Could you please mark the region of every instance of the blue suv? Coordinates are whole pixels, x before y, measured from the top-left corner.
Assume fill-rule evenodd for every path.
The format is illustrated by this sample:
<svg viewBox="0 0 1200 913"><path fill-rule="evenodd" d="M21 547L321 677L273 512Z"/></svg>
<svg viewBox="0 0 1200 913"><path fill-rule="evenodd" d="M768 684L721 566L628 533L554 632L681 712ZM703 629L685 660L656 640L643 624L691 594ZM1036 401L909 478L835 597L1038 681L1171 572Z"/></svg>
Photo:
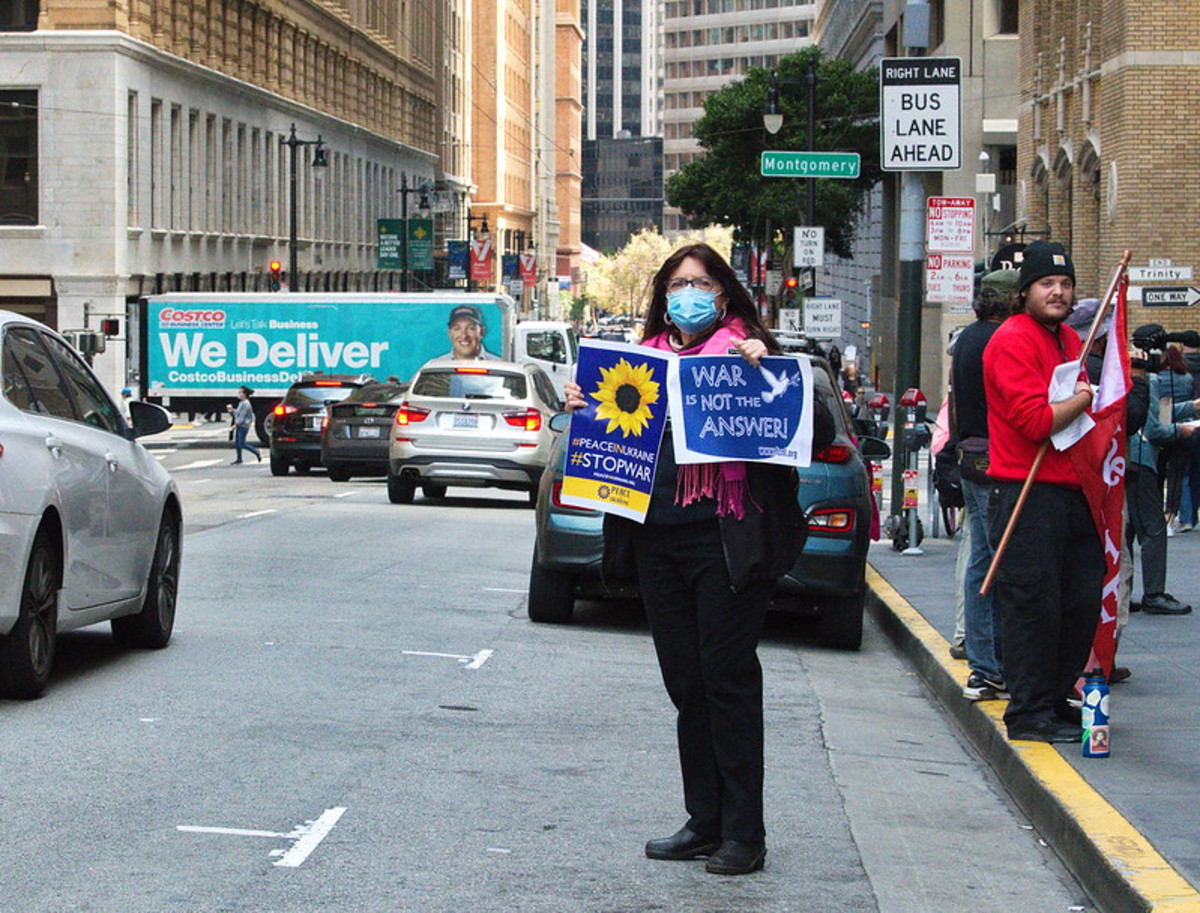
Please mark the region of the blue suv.
<svg viewBox="0 0 1200 913"><path fill-rule="evenodd" d="M861 647L866 589L865 572L873 508L869 473L864 458L880 461L891 456L888 443L873 437L857 438L830 366L822 359L808 354L812 363L815 393L826 403L834 417L837 433L833 444L814 454L810 467L800 469L799 498L809 517L809 537L796 564L777 584L773 608L817 615L820 643L833 648L854 649ZM576 598L611 598L637 595L633 588L604 580L602 573L602 513L566 506L561 501L562 482L569 417L561 412L551 420L551 428L558 431L549 458L549 470L541 478L536 507L536 536L529 583L528 616L535 622L570 623Z"/></svg>

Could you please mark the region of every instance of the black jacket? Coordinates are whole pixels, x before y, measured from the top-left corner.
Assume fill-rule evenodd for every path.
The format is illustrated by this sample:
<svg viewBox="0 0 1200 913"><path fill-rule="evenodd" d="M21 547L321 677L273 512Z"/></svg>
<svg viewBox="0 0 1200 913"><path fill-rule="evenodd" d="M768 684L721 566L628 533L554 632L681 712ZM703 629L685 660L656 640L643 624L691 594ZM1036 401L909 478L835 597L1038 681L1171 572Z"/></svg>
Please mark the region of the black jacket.
<svg viewBox="0 0 1200 913"><path fill-rule="evenodd" d="M747 504L743 520L730 515L718 518L725 557L733 591L741 591L751 581L777 579L791 569L803 549L808 534L807 517L798 500L799 476L795 467L747 462L747 479L753 504ZM632 539L634 521L607 514L604 520L604 575L610 581L630 580L636 576ZM813 420L813 453L833 443L836 432L833 416L824 402L816 399Z"/></svg>

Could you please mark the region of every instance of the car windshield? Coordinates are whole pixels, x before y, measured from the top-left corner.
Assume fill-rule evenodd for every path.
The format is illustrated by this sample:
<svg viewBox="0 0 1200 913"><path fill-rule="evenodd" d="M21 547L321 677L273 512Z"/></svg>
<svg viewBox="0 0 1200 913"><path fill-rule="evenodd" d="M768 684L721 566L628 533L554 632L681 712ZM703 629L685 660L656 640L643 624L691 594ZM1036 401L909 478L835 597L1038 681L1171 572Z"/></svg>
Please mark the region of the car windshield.
<svg viewBox="0 0 1200 913"><path fill-rule="evenodd" d="M315 383L311 385L295 386L288 390L285 401L291 405L299 407L321 405L331 402L338 402L344 400L356 388L352 386L344 386L339 384L327 385Z"/></svg>
<svg viewBox="0 0 1200 913"><path fill-rule="evenodd" d="M525 375L485 368L460 368L450 367L427 369L420 374L410 392L419 396L477 399L493 399L524 400L528 394Z"/></svg>
<svg viewBox="0 0 1200 913"><path fill-rule="evenodd" d="M407 384L381 383L379 384L369 384L352 391L344 400L348 403L386 403L400 400L407 389Z"/></svg>

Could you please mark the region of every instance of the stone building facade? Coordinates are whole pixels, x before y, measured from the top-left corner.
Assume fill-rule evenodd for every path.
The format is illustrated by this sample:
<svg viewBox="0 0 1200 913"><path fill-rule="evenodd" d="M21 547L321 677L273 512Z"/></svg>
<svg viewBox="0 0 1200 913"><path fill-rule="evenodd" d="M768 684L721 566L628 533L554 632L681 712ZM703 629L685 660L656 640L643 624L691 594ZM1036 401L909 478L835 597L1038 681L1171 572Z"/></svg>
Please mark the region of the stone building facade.
<svg viewBox="0 0 1200 913"><path fill-rule="evenodd" d="M265 289L269 261L289 262L291 152L297 154L297 276L287 277L294 288L393 288L395 278L376 271L375 219L398 214L396 190L404 174L411 185L438 177L436 82L437 51L433 23L416 5L359 0L350 3L289 0L40 0L3 22L0 34L0 102L7 109L0 177L0 307L23 311L62 329L91 326L107 316L121 319L121 331L95 363L100 376L114 389L130 381L127 345L135 336L137 298L153 291ZM293 127L299 139L322 142L329 167L312 168L313 147L284 145Z"/></svg>
<svg viewBox="0 0 1200 913"><path fill-rule="evenodd" d="M1018 147L1018 212L1036 229L1069 246L1075 261L1080 294L1102 296L1125 249L1132 251L1129 325L1160 323L1169 330L1200 329L1200 317L1192 307L1143 307L1143 287L1192 286L1200 263L1200 196L1193 187L1200 158L1200 124L1194 114L1194 100L1200 96L1200 20L1193 5L1156 0L1134 4L1123 0L1021 0L1020 57L1021 108Z"/></svg>

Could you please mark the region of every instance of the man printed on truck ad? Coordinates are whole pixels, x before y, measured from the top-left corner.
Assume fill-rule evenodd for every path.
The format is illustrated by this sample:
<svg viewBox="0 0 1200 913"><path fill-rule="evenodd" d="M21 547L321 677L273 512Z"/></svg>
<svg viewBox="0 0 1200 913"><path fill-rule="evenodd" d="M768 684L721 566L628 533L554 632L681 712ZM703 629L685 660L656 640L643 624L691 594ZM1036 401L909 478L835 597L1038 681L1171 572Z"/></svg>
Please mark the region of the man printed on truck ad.
<svg viewBox="0 0 1200 913"><path fill-rule="evenodd" d="M440 356L440 360L496 360L498 357L488 352L483 345L483 339L486 334L486 327L479 308L472 305L461 305L452 309L449 316L448 333L452 348L450 352Z"/></svg>

